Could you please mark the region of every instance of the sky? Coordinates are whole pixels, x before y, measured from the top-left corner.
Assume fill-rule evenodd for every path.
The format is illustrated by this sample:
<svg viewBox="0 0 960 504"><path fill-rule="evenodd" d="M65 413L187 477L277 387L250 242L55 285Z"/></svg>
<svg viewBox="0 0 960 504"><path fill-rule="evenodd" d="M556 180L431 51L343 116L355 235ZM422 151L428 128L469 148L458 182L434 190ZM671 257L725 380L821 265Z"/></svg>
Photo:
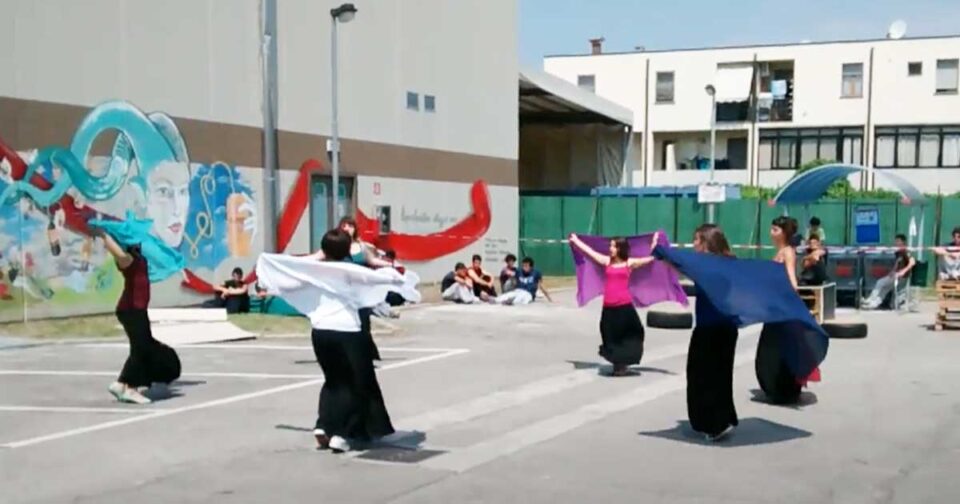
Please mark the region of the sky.
<svg viewBox="0 0 960 504"><path fill-rule="evenodd" d="M520 65L542 68L542 56L554 54L580 54L589 52L588 38L605 37L604 51L632 51L638 45L650 50L774 43L796 43L806 40L815 41L884 38L891 22L900 18L907 23L907 37L960 34L960 0L796 0L788 2L745 0L520 0Z"/></svg>

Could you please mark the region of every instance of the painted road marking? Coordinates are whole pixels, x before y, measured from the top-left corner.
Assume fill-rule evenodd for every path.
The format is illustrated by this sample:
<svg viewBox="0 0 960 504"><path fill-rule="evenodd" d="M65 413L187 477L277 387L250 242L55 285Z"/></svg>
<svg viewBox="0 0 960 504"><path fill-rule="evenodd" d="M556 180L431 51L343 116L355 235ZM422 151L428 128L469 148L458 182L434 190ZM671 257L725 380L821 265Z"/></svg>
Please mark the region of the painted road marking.
<svg viewBox="0 0 960 504"><path fill-rule="evenodd" d="M181 407L162 410L152 410L146 414L120 420L111 421L12 442L0 445L4 448L21 448L75 436L136 423L148 420L245 401L257 398L307 387L316 386L324 382L322 377L257 391ZM379 371L387 371L452 357L468 353L469 349L453 349L448 352L421 357L391 364L381 367Z"/></svg>

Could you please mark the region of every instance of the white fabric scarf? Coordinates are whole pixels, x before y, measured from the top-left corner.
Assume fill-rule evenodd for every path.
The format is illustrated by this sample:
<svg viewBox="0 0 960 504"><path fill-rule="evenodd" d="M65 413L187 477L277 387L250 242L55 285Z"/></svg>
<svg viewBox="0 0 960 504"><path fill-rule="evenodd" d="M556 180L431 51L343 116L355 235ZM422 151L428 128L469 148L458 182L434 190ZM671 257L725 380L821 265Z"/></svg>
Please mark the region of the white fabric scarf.
<svg viewBox="0 0 960 504"><path fill-rule="evenodd" d="M406 296L405 277L392 268L373 270L347 262L327 262L314 259L278 254L261 254L257 261L256 270L261 287L265 288L269 294L278 296L302 313L307 314L313 313L326 296L336 299L348 307L355 309L373 307L384 301L387 293L393 290L400 290L402 295Z"/></svg>

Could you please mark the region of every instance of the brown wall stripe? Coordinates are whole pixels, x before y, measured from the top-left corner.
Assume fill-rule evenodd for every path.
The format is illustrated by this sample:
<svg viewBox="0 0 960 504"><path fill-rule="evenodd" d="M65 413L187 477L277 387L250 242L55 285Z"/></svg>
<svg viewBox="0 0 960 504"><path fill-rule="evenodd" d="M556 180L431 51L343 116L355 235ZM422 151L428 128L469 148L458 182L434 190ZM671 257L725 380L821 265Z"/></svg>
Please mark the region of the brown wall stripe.
<svg viewBox="0 0 960 504"><path fill-rule="evenodd" d="M518 181L517 160L357 140L343 139L342 169L345 175L366 175L457 182L472 182L480 178L493 185L517 186ZM89 111L87 107L4 97L0 97L0 137L14 149L24 150L53 145L68 145L76 128ZM186 142L191 161L201 163L222 162L240 166L257 167L262 165L261 130L255 127L182 118L174 118ZM326 160L326 136L280 130L277 135L281 169L297 169L304 160L311 158ZM95 144L94 155L107 154L113 138L104 136Z"/></svg>

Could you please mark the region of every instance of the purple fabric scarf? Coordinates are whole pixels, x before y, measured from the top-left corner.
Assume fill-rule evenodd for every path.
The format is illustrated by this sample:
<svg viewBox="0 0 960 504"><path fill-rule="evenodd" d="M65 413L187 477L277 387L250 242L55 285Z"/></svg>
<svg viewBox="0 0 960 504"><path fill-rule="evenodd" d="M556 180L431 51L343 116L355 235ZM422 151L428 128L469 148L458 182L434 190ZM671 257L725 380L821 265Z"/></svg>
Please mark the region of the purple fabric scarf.
<svg viewBox="0 0 960 504"><path fill-rule="evenodd" d="M629 282L629 289L635 306L644 307L666 301L672 301L688 306L688 300L679 282L675 271L659 261L632 271ZM582 307L595 298L603 294L606 274L603 266L596 263L584 254L571 243L570 245L575 263L578 288L577 293L578 304ZM630 246L630 257L643 257L651 255L651 247L654 233L626 238ZM609 250L610 237L578 235L583 242L600 254L607 255ZM664 231L657 231L661 234L657 244L670 247Z"/></svg>

